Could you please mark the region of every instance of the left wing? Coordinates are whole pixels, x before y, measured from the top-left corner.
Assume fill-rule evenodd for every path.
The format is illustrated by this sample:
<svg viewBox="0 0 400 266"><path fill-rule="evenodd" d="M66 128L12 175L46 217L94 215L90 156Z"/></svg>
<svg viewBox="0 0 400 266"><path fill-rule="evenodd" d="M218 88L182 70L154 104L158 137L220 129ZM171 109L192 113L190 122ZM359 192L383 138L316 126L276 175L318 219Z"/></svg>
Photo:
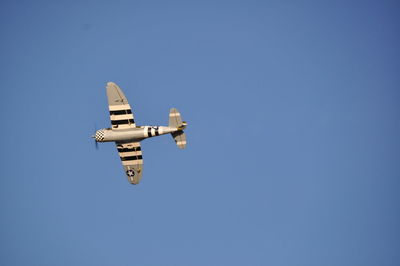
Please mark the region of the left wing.
<svg viewBox="0 0 400 266"><path fill-rule="evenodd" d="M133 115L129 103L121 89L116 84L112 82L108 82L106 87L109 106L111 125L112 123L112 130L116 130L127 129L136 127Z"/></svg>
<svg viewBox="0 0 400 266"><path fill-rule="evenodd" d="M128 179L131 184L138 184L140 181L142 176L143 162L141 148L139 142L116 142L116 144L121 161Z"/></svg>

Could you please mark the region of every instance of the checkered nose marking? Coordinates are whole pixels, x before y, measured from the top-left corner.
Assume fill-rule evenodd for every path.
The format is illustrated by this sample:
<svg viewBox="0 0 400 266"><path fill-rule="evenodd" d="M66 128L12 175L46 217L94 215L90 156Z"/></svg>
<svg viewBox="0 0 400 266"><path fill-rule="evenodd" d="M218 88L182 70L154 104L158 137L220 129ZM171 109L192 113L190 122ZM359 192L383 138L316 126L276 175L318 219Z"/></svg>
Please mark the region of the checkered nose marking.
<svg viewBox="0 0 400 266"><path fill-rule="evenodd" d="M95 139L97 142L101 142L104 141L104 130L97 130L95 134Z"/></svg>

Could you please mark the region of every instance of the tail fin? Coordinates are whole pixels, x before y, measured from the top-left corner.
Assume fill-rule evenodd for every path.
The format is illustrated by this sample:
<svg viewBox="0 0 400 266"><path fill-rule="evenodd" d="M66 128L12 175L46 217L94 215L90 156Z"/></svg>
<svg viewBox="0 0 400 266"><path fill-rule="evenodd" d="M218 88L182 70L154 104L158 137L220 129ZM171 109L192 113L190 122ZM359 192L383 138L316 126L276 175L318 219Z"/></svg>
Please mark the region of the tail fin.
<svg viewBox="0 0 400 266"><path fill-rule="evenodd" d="M178 131L171 133L171 134L179 148L184 149L186 145L186 136L183 130L184 129L186 128L186 122L182 121L182 119L179 112L176 108L172 108L170 109L169 120L169 127L178 129Z"/></svg>
<svg viewBox="0 0 400 266"><path fill-rule="evenodd" d="M170 109L169 118L169 127L176 128L182 127L183 125L183 123L179 112L176 108L172 108Z"/></svg>

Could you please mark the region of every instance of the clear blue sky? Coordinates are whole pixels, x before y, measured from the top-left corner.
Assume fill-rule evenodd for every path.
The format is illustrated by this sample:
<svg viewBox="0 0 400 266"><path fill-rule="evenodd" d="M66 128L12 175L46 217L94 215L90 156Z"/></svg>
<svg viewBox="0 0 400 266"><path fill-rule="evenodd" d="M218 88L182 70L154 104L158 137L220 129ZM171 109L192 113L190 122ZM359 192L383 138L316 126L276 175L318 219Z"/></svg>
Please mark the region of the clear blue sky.
<svg viewBox="0 0 400 266"><path fill-rule="evenodd" d="M0 264L10 266L76 265L213 266L272 265L277 266L400 265L400 119L399 112L400 26L399 1L3 1L0 5L1 96L0 229ZM112 80L123 89L131 104L138 125L166 125L170 106L178 108L189 125L187 131L188 145L186 150L178 150L169 135L143 141L144 172L141 184L133 187L126 179L114 145L106 142L96 151L91 137L96 123L98 127L109 127L105 84Z"/></svg>

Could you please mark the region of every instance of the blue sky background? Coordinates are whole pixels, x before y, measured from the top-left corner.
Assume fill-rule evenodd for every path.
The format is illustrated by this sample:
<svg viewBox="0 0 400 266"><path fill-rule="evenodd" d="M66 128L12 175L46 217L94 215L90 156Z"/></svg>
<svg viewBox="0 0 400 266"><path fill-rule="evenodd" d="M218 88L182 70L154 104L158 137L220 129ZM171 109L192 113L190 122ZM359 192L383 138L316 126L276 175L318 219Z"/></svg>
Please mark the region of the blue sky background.
<svg viewBox="0 0 400 266"><path fill-rule="evenodd" d="M0 5L1 59L1 130L0 195L0 265L194 265L273 265L277 266L400 265L400 173L399 68L400 26L399 1L60 1L2 1ZM166 125L170 106L178 108L189 125L187 131L188 145L186 150L179 150L169 135L143 141L144 172L141 184L133 187L126 179L114 145L106 142L96 151L91 137L96 123L98 127L109 127L105 86L108 81L116 82L124 91L132 106L137 124Z"/></svg>

